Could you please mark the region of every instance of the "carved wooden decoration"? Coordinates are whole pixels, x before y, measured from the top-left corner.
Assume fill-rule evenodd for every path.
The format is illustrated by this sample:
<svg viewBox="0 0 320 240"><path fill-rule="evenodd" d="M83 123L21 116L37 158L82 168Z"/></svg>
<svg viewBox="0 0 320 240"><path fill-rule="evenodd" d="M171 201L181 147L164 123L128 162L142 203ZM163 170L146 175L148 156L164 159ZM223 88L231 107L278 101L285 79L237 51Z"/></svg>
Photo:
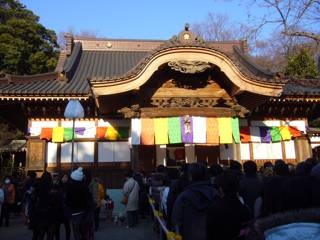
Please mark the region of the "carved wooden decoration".
<svg viewBox="0 0 320 240"><path fill-rule="evenodd" d="M211 68L211 65L208 63L200 61L186 61L188 60L182 61L172 61L167 64L174 70L183 73L191 74L203 72L209 68Z"/></svg>
<svg viewBox="0 0 320 240"><path fill-rule="evenodd" d="M129 107L124 107L118 110L118 114L119 113L123 114L124 118L135 118L140 117L140 108L139 104L135 104Z"/></svg>
<svg viewBox="0 0 320 240"><path fill-rule="evenodd" d="M43 171L45 167L45 150L46 142L42 140L28 140L27 150L28 148L27 155L27 169L30 170L39 170Z"/></svg>

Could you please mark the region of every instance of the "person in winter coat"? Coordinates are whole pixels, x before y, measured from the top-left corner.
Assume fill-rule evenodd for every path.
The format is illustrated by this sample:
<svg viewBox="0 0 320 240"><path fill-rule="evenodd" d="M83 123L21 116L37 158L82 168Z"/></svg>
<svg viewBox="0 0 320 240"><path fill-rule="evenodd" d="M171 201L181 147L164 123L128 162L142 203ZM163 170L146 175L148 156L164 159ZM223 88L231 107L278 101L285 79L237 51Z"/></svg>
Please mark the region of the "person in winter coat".
<svg viewBox="0 0 320 240"><path fill-rule="evenodd" d="M79 168L72 172L70 177L71 177L70 183L68 186L66 194L66 204L70 212L74 238L76 240L85 239L86 235L86 215L90 207L90 200L92 200L92 197L90 193L88 188L83 181L84 177L83 170L80 166Z"/></svg>
<svg viewBox="0 0 320 240"><path fill-rule="evenodd" d="M69 181L69 176L66 174L65 173L61 179L61 190L62 194L63 212L63 217L62 221L64 225L65 229L65 238L66 240L70 240L71 233L70 218L71 218L70 214L70 210L66 203L66 199L67 191L69 185L70 179Z"/></svg>
<svg viewBox="0 0 320 240"><path fill-rule="evenodd" d="M54 216L57 212L51 207L56 204L54 204L51 194L52 186L52 177L50 173L45 171L42 175L38 182L36 182L35 187L32 198L31 208L30 212L32 221L31 225L33 229L33 240L42 240L46 235L48 240L53 238L53 230L55 230L51 228L54 222Z"/></svg>
<svg viewBox="0 0 320 240"><path fill-rule="evenodd" d="M128 222L128 227L130 228L135 226L138 222L138 216L139 196L139 185L133 178L133 172L132 170L128 170L126 174L125 173L126 181L123 187L123 193L128 199L126 206L126 210Z"/></svg>
<svg viewBox="0 0 320 240"><path fill-rule="evenodd" d="M15 184L12 184L10 177L6 177L4 181L4 188L3 186L4 194L4 201L2 205L2 207L0 219L0 226L2 226L3 222L4 218L5 220L5 226L9 226L9 223L10 213L12 209L15 202L16 191L14 185Z"/></svg>
<svg viewBox="0 0 320 240"><path fill-rule="evenodd" d="M243 199L245 203L249 208L253 217L254 214L254 206L256 199L260 197L262 193L263 187L261 180L258 178L257 173L257 166L255 162L253 161L246 161L243 165L244 173L245 171L245 176L240 180L239 187L239 193L240 195Z"/></svg>
<svg viewBox="0 0 320 240"><path fill-rule="evenodd" d="M206 212L208 207L215 201L218 196L217 192L206 176L206 169L203 165L196 163L191 163L188 168L188 174L191 184L187 186L183 192L179 195L174 204L172 215L172 224L176 230L182 235L182 239L187 240L207 240L206 228L207 224L206 219Z"/></svg>
<svg viewBox="0 0 320 240"><path fill-rule="evenodd" d="M250 213L249 208L240 201L238 195L238 181L237 176L231 173L225 173L218 176L215 181L220 192L221 198L217 199L208 209L207 214L207 239L214 239L233 240L238 238L240 231L250 219Z"/></svg>

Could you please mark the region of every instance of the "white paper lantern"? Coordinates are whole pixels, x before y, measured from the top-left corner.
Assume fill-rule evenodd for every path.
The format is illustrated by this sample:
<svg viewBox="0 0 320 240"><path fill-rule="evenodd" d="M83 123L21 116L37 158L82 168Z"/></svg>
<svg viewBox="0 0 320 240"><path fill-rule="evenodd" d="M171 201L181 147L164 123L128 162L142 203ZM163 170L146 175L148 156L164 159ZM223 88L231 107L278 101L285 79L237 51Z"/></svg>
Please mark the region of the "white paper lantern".
<svg viewBox="0 0 320 240"><path fill-rule="evenodd" d="M69 100L69 101L66 107L64 114L65 118L83 118L84 116L84 110L81 104L78 100Z"/></svg>

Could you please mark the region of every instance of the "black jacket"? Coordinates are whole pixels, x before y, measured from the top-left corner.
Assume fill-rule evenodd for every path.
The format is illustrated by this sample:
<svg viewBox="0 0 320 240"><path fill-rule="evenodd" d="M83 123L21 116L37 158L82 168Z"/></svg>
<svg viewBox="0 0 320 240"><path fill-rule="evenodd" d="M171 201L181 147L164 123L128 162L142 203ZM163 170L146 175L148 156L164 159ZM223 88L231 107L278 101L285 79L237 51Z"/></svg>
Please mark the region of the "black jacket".
<svg viewBox="0 0 320 240"><path fill-rule="evenodd" d="M232 240L237 239L237 236L239 236L240 230L246 225L244 225L250 218L250 212L247 206L243 205L240 201L237 196L232 197L226 197L219 199L213 204L208 208L207 215L207 239L218 240Z"/></svg>
<svg viewBox="0 0 320 240"><path fill-rule="evenodd" d="M91 205L90 199L92 198L88 188L83 182L70 180L71 181L67 188L66 197L66 204L72 214L76 213L85 212L89 210L90 210L90 203Z"/></svg>
<svg viewBox="0 0 320 240"><path fill-rule="evenodd" d="M208 207L213 203L218 196L217 192L211 183L207 181L204 182L199 182L193 183L186 187L185 191L180 194L174 204L172 215L172 223L175 227L179 225L183 240L207 240L206 233L206 211Z"/></svg>

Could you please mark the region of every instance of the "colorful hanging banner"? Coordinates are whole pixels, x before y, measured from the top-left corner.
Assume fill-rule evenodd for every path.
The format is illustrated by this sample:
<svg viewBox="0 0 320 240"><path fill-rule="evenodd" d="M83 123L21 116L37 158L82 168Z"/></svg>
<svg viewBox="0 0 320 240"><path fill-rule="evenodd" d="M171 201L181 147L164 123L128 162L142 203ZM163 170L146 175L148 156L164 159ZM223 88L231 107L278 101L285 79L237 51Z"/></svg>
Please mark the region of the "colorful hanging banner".
<svg viewBox="0 0 320 240"><path fill-rule="evenodd" d="M239 123L239 119L237 118L232 118L231 121L232 128L232 132L233 138L235 143L240 143L240 136Z"/></svg>
<svg viewBox="0 0 320 240"><path fill-rule="evenodd" d="M115 129L118 131L119 136L119 140L127 140L129 137L129 128L127 127L119 127Z"/></svg>
<svg viewBox="0 0 320 240"><path fill-rule="evenodd" d="M242 143L247 143L251 142L251 138L250 129L249 127L240 127L240 139Z"/></svg>
<svg viewBox="0 0 320 240"><path fill-rule="evenodd" d="M271 138L273 143L274 142L280 142L281 140L281 136L280 132L279 127L271 127L270 132Z"/></svg>
<svg viewBox="0 0 320 240"><path fill-rule="evenodd" d="M54 127L52 131L52 142L57 142L57 143L65 141L64 140L64 128L62 127Z"/></svg>
<svg viewBox="0 0 320 240"><path fill-rule="evenodd" d="M288 126L280 126L279 128L282 139L283 140L291 140L291 134L289 130Z"/></svg>
<svg viewBox="0 0 320 240"><path fill-rule="evenodd" d="M181 130L181 125L180 118L178 117L173 117L168 119L168 128L169 142L172 144L182 143Z"/></svg>
<svg viewBox="0 0 320 240"><path fill-rule="evenodd" d="M206 123L207 133L206 135L207 139L207 143L210 144L219 144L219 129L218 122L217 118L206 118Z"/></svg>
<svg viewBox="0 0 320 240"><path fill-rule="evenodd" d="M83 136L86 129L85 127L75 127L75 134L78 135Z"/></svg>
<svg viewBox="0 0 320 240"><path fill-rule="evenodd" d="M141 144L144 145L154 145L154 124L153 119L141 119Z"/></svg>
<svg viewBox="0 0 320 240"><path fill-rule="evenodd" d="M155 140L155 144L168 144L168 119L166 118L156 118L155 120L154 118L154 122Z"/></svg>
<svg viewBox="0 0 320 240"><path fill-rule="evenodd" d="M271 141L270 128L268 127L259 127L261 140L262 143L270 143Z"/></svg>
<svg viewBox="0 0 320 240"><path fill-rule="evenodd" d="M297 128L292 126L288 126L288 128L290 132L293 137L297 137L302 136L301 131L297 129Z"/></svg>
<svg viewBox="0 0 320 240"><path fill-rule="evenodd" d="M182 137L182 142L185 143L193 143L193 118L189 116L184 116L186 117L180 117Z"/></svg>
<svg viewBox="0 0 320 240"><path fill-rule="evenodd" d="M41 130L40 139L42 139L51 140L52 138L52 128L42 128Z"/></svg>
<svg viewBox="0 0 320 240"><path fill-rule="evenodd" d="M41 127L30 127L29 130L30 136L40 136L41 132L42 128L41 130Z"/></svg>
<svg viewBox="0 0 320 240"><path fill-rule="evenodd" d="M218 118L219 131L220 143L221 144L231 144L233 143L232 128L231 118Z"/></svg>
<svg viewBox="0 0 320 240"><path fill-rule="evenodd" d="M71 141L73 138L73 129L71 128L64 128L64 140L67 141Z"/></svg>
<svg viewBox="0 0 320 240"><path fill-rule="evenodd" d="M135 118L133 119L131 119L131 144L134 145L138 145L142 142L140 140L141 134L141 119Z"/></svg>
<svg viewBox="0 0 320 240"><path fill-rule="evenodd" d="M106 135L107 127L97 127L96 130L96 137L100 139L104 139Z"/></svg>
<svg viewBox="0 0 320 240"><path fill-rule="evenodd" d="M112 127L108 127L106 133L105 138L108 140L112 141L116 141L118 139L119 135L119 134L116 128Z"/></svg>
<svg viewBox="0 0 320 240"><path fill-rule="evenodd" d="M206 118L202 117L193 117L193 142L196 143L206 143Z"/></svg>

